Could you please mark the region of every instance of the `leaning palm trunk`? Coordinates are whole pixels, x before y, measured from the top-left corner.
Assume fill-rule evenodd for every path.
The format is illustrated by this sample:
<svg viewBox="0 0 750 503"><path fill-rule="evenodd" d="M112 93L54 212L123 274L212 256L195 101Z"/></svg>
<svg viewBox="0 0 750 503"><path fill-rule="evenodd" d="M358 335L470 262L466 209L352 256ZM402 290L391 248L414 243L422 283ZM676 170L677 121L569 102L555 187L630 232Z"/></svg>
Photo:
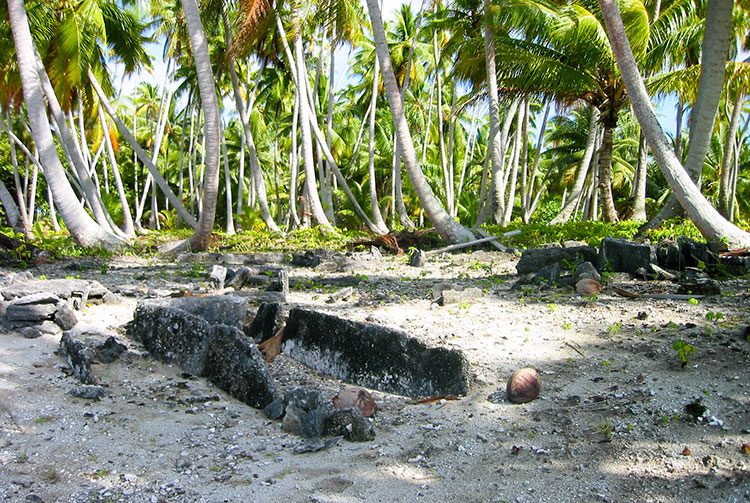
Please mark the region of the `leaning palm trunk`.
<svg viewBox="0 0 750 503"><path fill-rule="evenodd" d="M402 155L409 178L423 208L436 230L443 240L449 243L456 243L471 240L475 237L471 232L452 218L439 203L420 167L404 112L399 87L393 69L380 10L377 0L367 0L368 9L372 24L377 56L380 61L384 84L391 110L394 124L402 150Z"/></svg>
<svg viewBox="0 0 750 503"><path fill-rule="evenodd" d="M183 0L182 3L195 63L199 90L204 113L205 163L202 210L199 218L198 225L189 241L190 249L202 251L208 247L215 219L218 195L219 177L219 164L221 137L221 122L219 106L214 83L214 79L208 47L196 0Z"/></svg>
<svg viewBox="0 0 750 503"><path fill-rule="evenodd" d="M137 157L146 167L156 183L169 200L180 216L187 224L194 228L198 225L195 218L187 211L182 203L174 193L147 154L138 143L127 127L118 116L115 110L107 98L98 82L92 72L89 69L89 81L96 92L102 105L115 124L119 132L123 136L133 149Z"/></svg>
<svg viewBox="0 0 750 503"><path fill-rule="evenodd" d="M376 225L386 230L387 234L387 226L382 216L379 206L379 201L377 193L377 185L375 173L375 128L377 105L379 74L379 63L376 56L374 63L372 92L369 113L368 117L369 121L368 127L369 139L368 157L369 191L372 210L373 220Z"/></svg>
<svg viewBox="0 0 750 503"><path fill-rule="evenodd" d="M111 249L118 248L124 245L125 241L108 232L94 221L86 212L79 202L67 179L53 140L43 98L43 93L35 66L34 48L23 0L10 0L7 2L13 38L15 43L19 72L33 137L39 151L45 170L45 176L58 208L72 237L83 247L94 247L99 246Z"/></svg>
<svg viewBox="0 0 750 503"><path fill-rule="evenodd" d="M527 196L528 205L524 207L523 216L522 216L524 223L528 223L536 208L541 195L544 189L543 186L539 188L536 196L534 196L534 188L536 184L536 180L538 173L538 168L540 159L541 149L543 142L547 124L551 102L548 102L545 111L542 123L539 129L539 136L537 140L535 156L532 166L528 187L528 198Z"/></svg>
<svg viewBox="0 0 750 503"><path fill-rule="evenodd" d="M0 119L0 127L8 133L9 141L9 149L13 168L14 180L16 187L16 201L14 201L4 184L0 188L0 199L6 210L6 215L12 228L17 232L22 232L29 240L33 237L31 231L31 224L25 198L26 192L24 187L21 183L18 166L18 160L14 142L11 138L10 133L11 123L9 113L6 113L7 124Z"/></svg>
<svg viewBox="0 0 750 503"><path fill-rule="evenodd" d="M589 130L586 145L581 163L579 165L573 187L568 201L557 215L550 221L550 225L566 223L572 216L577 206L581 196L593 154L595 149L598 129L598 110L593 106L589 106L590 113Z"/></svg>
<svg viewBox="0 0 750 503"><path fill-rule="evenodd" d="M665 137L654 111L634 58L615 0L599 0L600 5L609 31L613 49L636 116L660 168L676 197L690 218L706 239L725 242L730 248L750 247L750 233L743 231L726 220L718 212L705 198L667 144ZM716 34L706 29L706 39L712 38ZM712 77L723 80L724 72Z"/></svg>
<svg viewBox="0 0 750 503"><path fill-rule="evenodd" d="M109 132L109 128L104 113L103 107L100 105L98 109L99 118L103 128L108 156L109 156L116 187L123 213L123 232L129 237L134 237L135 233L134 224L126 194L122 181Z"/></svg>
<svg viewBox="0 0 750 503"><path fill-rule="evenodd" d="M612 190L611 172L612 160L614 130L615 126L607 123L606 118L603 127L603 138L601 147L599 152L598 175L599 180L598 185L601 204L601 211L603 220L607 222L617 222L619 217L615 208Z"/></svg>
<svg viewBox="0 0 750 503"><path fill-rule="evenodd" d="M230 52L228 64L235 102L243 129L243 140L248 149L250 156L250 173L255 187L261 218L269 230L276 231L280 230L273 218L268 205L266 188L260 166L249 120L250 111L245 109L233 57ZM226 12L222 15L224 23L226 46L231 47L233 42L228 18ZM241 172L238 183L238 214L241 210L242 189L243 177Z"/></svg>
<svg viewBox="0 0 750 503"><path fill-rule="evenodd" d="M722 92L729 44L731 37L733 0L709 0L707 5L701 61L701 73L699 79L696 101L692 109L688 144L689 148L684 166L690 176L700 189L701 183L701 175L706 155L709 148L715 120ZM665 220L678 215L680 211L680 204L676 194L673 194L656 217L645 225L642 230L656 227Z"/></svg>
<svg viewBox="0 0 750 503"><path fill-rule="evenodd" d="M511 156L509 173L510 177L509 183L504 183L508 188L508 194L504 209L503 217L500 223L505 227L511 220L514 207L519 165L520 151L522 139L523 124L524 108L519 111L517 118L516 133L513 145Z"/></svg>

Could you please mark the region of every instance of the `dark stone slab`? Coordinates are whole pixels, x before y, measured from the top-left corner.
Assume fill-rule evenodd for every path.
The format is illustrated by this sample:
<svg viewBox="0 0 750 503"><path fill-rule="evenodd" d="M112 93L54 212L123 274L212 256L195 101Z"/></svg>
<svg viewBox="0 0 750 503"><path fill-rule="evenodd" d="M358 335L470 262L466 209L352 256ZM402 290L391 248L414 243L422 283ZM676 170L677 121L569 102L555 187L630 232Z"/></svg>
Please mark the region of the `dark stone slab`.
<svg viewBox="0 0 750 503"><path fill-rule="evenodd" d="M6 310L6 316L9 321L39 321L52 319L57 310L57 306L53 304L30 304L18 305L11 303Z"/></svg>
<svg viewBox="0 0 750 503"><path fill-rule="evenodd" d="M299 433L302 437L309 438L316 438L324 435L328 418L335 410L329 406L322 406L310 411L303 417Z"/></svg>
<svg viewBox="0 0 750 503"><path fill-rule="evenodd" d="M719 264L720 260L719 255L719 249L717 244L712 242L709 243L697 242L686 237L680 237L678 240L685 267L695 267L712 269Z"/></svg>
<svg viewBox="0 0 750 503"><path fill-rule="evenodd" d="M223 325L217 325L211 328L208 356L206 370L209 380L234 397L256 408L263 408L274 401L277 397L276 384L268 373L264 360L255 343L236 328Z"/></svg>
<svg viewBox="0 0 750 503"><path fill-rule="evenodd" d="M175 363L186 371L199 376L205 376L209 346L209 335L211 326L204 318L174 307L170 307L169 302L163 301L140 301L136 308L133 319L127 326L128 335L142 344L151 354L164 361Z"/></svg>
<svg viewBox="0 0 750 503"><path fill-rule="evenodd" d="M127 346L118 342L112 335L105 340L105 342L95 347L96 357L99 362L104 363L111 363L118 359L121 355L121 354L127 350Z"/></svg>
<svg viewBox="0 0 750 503"><path fill-rule="evenodd" d="M91 358L89 348L81 341L71 336L67 333L64 333L60 342L60 351L76 377L84 384L96 384L96 380L92 374L91 369Z"/></svg>
<svg viewBox="0 0 750 503"><path fill-rule="evenodd" d="M632 274L636 274L638 270L642 268L649 272L651 271L650 264L657 262L656 255L656 248L652 245L635 243L627 240L608 237L602 241L599 251L597 266L600 271L624 272Z"/></svg>
<svg viewBox="0 0 750 503"><path fill-rule="evenodd" d="M314 369L352 383L389 392L412 396L432 396L446 394L465 395L469 389L469 362L461 352L438 347L431 347L403 332L375 325L350 321L326 314L295 308L290 312L283 338L283 353Z"/></svg>
<svg viewBox="0 0 750 503"><path fill-rule="evenodd" d="M292 265L300 267L315 267L319 265L322 261L321 256L310 250L300 253L292 253Z"/></svg>
<svg viewBox="0 0 750 503"><path fill-rule="evenodd" d="M285 403L283 398L278 398L264 407L263 412L266 417L272 420L276 420L280 418L284 415L285 409Z"/></svg>
<svg viewBox="0 0 750 503"><path fill-rule="evenodd" d="M566 267L566 262L574 264L585 261L596 262L597 257L597 253L596 249L590 246L578 246L564 247L555 246L547 248L532 248L523 251L521 258L516 267L518 274L536 273L543 268L554 263L560 264L562 267Z"/></svg>
<svg viewBox="0 0 750 503"><path fill-rule="evenodd" d="M284 400L285 404L294 406L308 412L317 408L320 406L321 400L320 393L316 391L303 388L297 388L284 394Z"/></svg>
<svg viewBox="0 0 750 503"><path fill-rule="evenodd" d="M725 257L721 257L721 265L728 274L740 276L750 273L750 256L727 256Z"/></svg>
<svg viewBox="0 0 750 503"><path fill-rule="evenodd" d="M274 336L281 326L281 305L277 302L263 302L258 308L252 321L249 325L245 327L245 334L256 342L262 342Z"/></svg>
<svg viewBox="0 0 750 503"><path fill-rule="evenodd" d="M95 385L82 385L71 389L69 393L75 397L93 400L98 400L106 394L105 388L101 386Z"/></svg>
<svg viewBox="0 0 750 503"><path fill-rule="evenodd" d="M582 262L576 265L575 274L575 282L579 281L583 279L591 279L601 283L601 277L599 273L595 267L591 262Z"/></svg>
<svg viewBox="0 0 750 503"><path fill-rule="evenodd" d="M357 407L333 411L327 418L325 433L332 436L342 436L347 440L357 442L370 441L375 438L375 432L371 421L365 418Z"/></svg>

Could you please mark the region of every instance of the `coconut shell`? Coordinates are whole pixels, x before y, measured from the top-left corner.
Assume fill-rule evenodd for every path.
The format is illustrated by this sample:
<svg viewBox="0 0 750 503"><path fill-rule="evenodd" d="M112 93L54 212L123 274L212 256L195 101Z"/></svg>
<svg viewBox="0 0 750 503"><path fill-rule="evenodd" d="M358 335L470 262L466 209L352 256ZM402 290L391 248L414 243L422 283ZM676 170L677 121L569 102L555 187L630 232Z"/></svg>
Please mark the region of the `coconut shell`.
<svg viewBox="0 0 750 503"><path fill-rule="evenodd" d="M602 285L595 280L591 279L582 279L576 283L576 292L580 295L585 296L589 296L596 295L600 293L602 289Z"/></svg>
<svg viewBox="0 0 750 503"><path fill-rule="evenodd" d="M341 390L336 397L333 398L333 403L336 408L340 410L355 407L359 408L364 417L371 417L377 410L377 406L371 394L366 389L355 387L348 387Z"/></svg>
<svg viewBox="0 0 750 503"><path fill-rule="evenodd" d="M507 397L510 402L519 404L529 402L537 398L541 390L541 382L538 372L532 368L528 367L517 370L509 379L507 385Z"/></svg>

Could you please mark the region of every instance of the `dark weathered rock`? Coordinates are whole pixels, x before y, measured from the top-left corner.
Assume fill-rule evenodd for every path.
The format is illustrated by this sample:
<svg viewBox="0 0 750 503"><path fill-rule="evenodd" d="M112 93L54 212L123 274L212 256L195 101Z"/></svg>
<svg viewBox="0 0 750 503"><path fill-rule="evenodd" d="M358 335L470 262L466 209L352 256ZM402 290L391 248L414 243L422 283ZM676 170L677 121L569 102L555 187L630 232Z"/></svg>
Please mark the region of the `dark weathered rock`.
<svg viewBox="0 0 750 503"><path fill-rule="evenodd" d="M400 331L371 324L350 321L326 314L295 308L290 313L283 337L283 353L314 369L355 384L390 392L413 396L431 396L445 394L465 395L469 389L469 365L465 356L459 351L436 347L430 347Z"/></svg>
<svg viewBox="0 0 750 503"><path fill-rule="evenodd" d="M561 265L556 262L542 268L534 274L533 282L538 283L551 284L559 282L561 275Z"/></svg>
<svg viewBox="0 0 750 503"><path fill-rule="evenodd" d="M203 318L180 309L170 307L168 302L150 301L142 301L137 304L133 319L127 326L128 335L143 344L148 351L159 359L177 364L184 370L198 376L205 376L209 345L209 334L211 325Z"/></svg>
<svg viewBox="0 0 750 503"><path fill-rule="evenodd" d="M347 440L357 442L370 441L375 438L375 432L372 422L364 417L358 408L351 408L334 411L327 418L325 433L332 436L342 436Z"/></svg>
<svg viewBox="0 0 750 503"><path fill-rule="evenodd" d="M58 308L53 304L34 304L18 305L10 304L6 310L6 316L8 320L15 321L39 321L52 319Z"/></svg>
<svg viewBox="0 0 750 503"><path fill-rule="evenodd" d="M223 325L215 325L210 332L209 349L205 373L212 382L225 391L236 398L254 407L262 409L277 398L277 392L275 383L268 373L264 360L255 344L236 328Z"/></svg>
<svg viewBox="0 0 750 503"><path fill-rule="evenodd" d="M320 393L316 391L303 388L295 388L295 389L287 392L284 396L284 401L287 405L291 405L299 408L307 412L318 408L320 404Z"/></svg>
<svg viewBox="0 0 750 503"><path fill-rule="evenodd" d="M708 278L700 278L697 279L680 283L677 293L680 294L694 295L711 296L717 296L721 295L721 288L717 282Z"/></svg>
<svg viewBox="0 0 750 503"><path fill-rule="evenodd" d="M576 263L586 261L594 263L597 257L597 253L595 248L588 246L575 246L563 248L558 245L557 246L546 248L532 248L523 251L521 258L516 267L518 274L536 273L545 267L553 263L557 263L563 266L567 263Z"/></svg>
<svg viewBox="0 0 750 503"><path fill-rule="evenodd" d="M287 432L292 434L299 435L301 430L302 419L306 413L303 409L291 405L286 407L286 409L282 424L282 429Z"/></svg>
<svg viewBox="0 0 750 503"><path fill-rule="evenodd" d="M277 398L272 402L265 406L263 410L264 415L269 419L274 420L281 418L284 414L285 410L285 402L283 398Z"/></svg>
<svg viewBox="0 0 750 503"><path fill-rule="evenodd" d="M592 263L585 261L577 264L575 270L575 280L576 282L580 281L584 279L589 279L594 280L600 283L601 281L601 276L595 267Z"/></svg>
<svg viewBox="0 0 750 503"><path fill-rule="evenodd" d="M342 437L329 438L324 440L320 438L308 438L294 449L294 454L300 454L312 452L316 452L322 450L327 449L338 443Z"/></svg>
<svg viewBox="0 0 750 503"><path fill-rule="evenodd" d="M225 282L226 286L239 290L248 282L249 278L253 275L254 271L247 267L244 267L236 271L229 271L226 273Z"/></svg>
<svg viewBox="0 0 750 503"><path fill-rule="evenodd" d="M0 299L0 317L5 317L6 315L7 307L10 303L4 300Z"/></svg>
<svg viewBox="0 0 750 503"><path fill-rule="evenodd" d="M64 333L60 342L60 351L76 377L84 384L96 384L96 380L92 374L91 369L91 358L89 348L81 341L72 337L68 333Z"/></svg>
<svg viewBox="0 0 750 503"><path fill-rule="evenodd" d="M721 257L721 267L729 274L737 276L742 276L750 273L750 256L728 256L724 257Z"/></svg>
<svg viewBox="0 0 750 503"><path fill-rule="evenodd" d="M322 261L321 256L310 250L300 253L292 253L292 265L300 267L315 267L319 265Z"/></svg>
<svg viewBox="0 0 750 503"><path fill-rule="evenodd" d="M54 315L54 322L64 330L71 330L78 322L76 315L72 308L65 302L61 302L57 304L57 309Z"/></svg>
<svg viewBox="0 0 750 503"><path fill-rule="evenodd" d="M251 338L257 343L262 342L272 337L277 332L281 325L282 319L282 311L281 304L277 303L268 303L264 302L259 306L255 315L251 323L245 327L244 331L247 336Z"/></svg>
<svg viewBox="0 0 750 503"><path fill-rule="evenodd" d="M106 394L106 390L102 386L94 385L83 385L72 388L69 392L72 395L76 397L93 400L98 400Z"/></svg>
<svg viewBox="0 0 750 503"><path fill-rule="evenodd" d="M322 406L306 413L302 420L300 431L300 436L307 438L316 438L324 435L328 417L334 410L328 406Z"/></svg>
<svg viewBox="0 0 750 503"><path fill-rule="evenodd" d="M424 267L426 260L426 255L424 251L416 248L411 251L409 255L409 265L413 267Z"/></svg>
<svg viewBox="0 0 750 503"><path fill-rule="evenodd" d="M679 243L673 239L661 239L657 245L657 255L658 265L663 268L675 270L681 270L685 267L684 258L680 249Z"/></svg>
<svg viewBox="0 0 750 503"><path fill-rule="evenodd" d="M0 274L0 287L4 287L12 284L33 279L33 274L29 271L22 271L20 272L12 272Z"/></svg>
<svg viewBox="0 0 750 503"><path fill-rule="evenodd" d="M95 352L97 361L108 364L116 361L127 348L124 344L119 343L115 337L110 336L101 344L95 347Z"/></svg>
<svg viewBox="0 0 750 503"><path fill-rule="evenodd" d="M707 243L697 242L686 237L679 237L678 241L681 253L684 260L684 267L693 267L706 268L710 270L719 264L719 249L717 244L713 242Z"/></svg>
<svg viewBox="0 0 750 503"><path fill-rule="evenodd" d="M331 294L326 300L327 303L333 303L351 298L354 294L354 287L345 287Z"/></svg>
<svg viewBox="0 0 750 503"><path fill-rule="evenodd" d="M634 274L640 268L644 268L650 272L650 264L656 263L656 249L652 245L636 243L622 239L607 237L602 242L599 251L597 266L600 271L624 272Z"/></svg>

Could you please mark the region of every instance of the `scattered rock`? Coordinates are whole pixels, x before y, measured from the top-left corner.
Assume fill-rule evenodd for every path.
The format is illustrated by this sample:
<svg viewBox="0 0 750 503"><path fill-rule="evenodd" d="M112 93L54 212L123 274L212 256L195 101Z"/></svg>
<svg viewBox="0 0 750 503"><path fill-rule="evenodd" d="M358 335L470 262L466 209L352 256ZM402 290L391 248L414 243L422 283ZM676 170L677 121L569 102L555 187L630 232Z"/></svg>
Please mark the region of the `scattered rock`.
<svg viewBox="0 0 750 503"><path fill-rule="evenodd" d="M330 295L326 301L328 303L333 303L351 298L355 293L353 287L345 287Z"/></svg>
<svg viewBox="0 0 750 503"><path fill-rule="evenodd" d="M83 385L72 388L69 393L75 397L93 400L98 400L106 394L105 388L101 386L95 385Z"/></svg>
<svg viewBox="0 0 750 503"><path fill-rule="evenodd" d="M513 403L519 404L529 402L537 398L541 390L541 382L538 372L532 368L528 367L517 370L508 381L506 391L508 400Z"/></svg>
<svg viewBox="0 0 750 503"><path fill-rule="evenodd" d="M56 305L57 309L54 315L54 322L64 330L71 330L78 322L76 315L72 308L65 302L60 302Z"/></svg>
<svg viewBox="0 0 750 503"><path fill-rule="evenodd" d="M294 454L300 454L319 451L327 449L336 444L343 438L340 436L323 440L320 438L311 438L306 440L294 449Z"/></svg>
<svg viewBox="0 0 750 503"><path fill-rule="evenodd" d="M375 432L372 423L364 417L358 408L350 408L332 412L328 417L326 425L326 434L334 436L342 436L347 440L355 442L372 441L375 437Z"/></svg>
<svg viewBox="0 0 750 503"><path fill-rule="evenodd" d="M564 265L565 262L570 263L576 263L586 261L594 263L597 258L597 252L595 248L588 246L575 246L563 248L558 245L554 244L544 248L532 248L523 251L521 258L516 266L516 270L520 275L532 273L536 273L545 267L554 263Z"/></svg>
<svg viewBox="0 0 750 503"><path fill-rule="evenodd" d="M56 303L61 299L54 297L50 298L46 296L38 303L32 298L39 297L39 295L32 295L20 298L10 303L6 309L6 316L9 321L40 321L52 319L57 309Z"/></svg>
<svg viewBox="0 0 750 503"><path fill-rule="evenodd" d="M251 323L245 327L244 332L247 336L251 338L257 343L265 341L274 336L280 327L282 322L282 311L281 304L277 303L271 303L263 302L259 307Z"/></svg>
<svg viewBox="0 0 750 503"><path fill-rule="evenodd" d="M127 350L127 346L118 342L113 336L109 336L102 344L95 347L96 358L99 362L107 364L111 363L118 359L123 352Z"/></svg>
<svg viewBox="0 0 750 503"><path fill-rule="evenodd" d="M342 319L332 315L296 308L290 314L283 335L283 350L285 354L314 369L349 382L370 388L412 396L432 396L448 394L463 395L468 392L470 374L468 361L462 352L438 347L430 347L400 331L374 325Z"/></svg>
<svg viewBox="0 0 750 503"><path fill-rule="evenodd" d="M91 372L91 360L87 346L83 342L72 337L68 333L64 333L60 341L60 350L66 361L70 367L75 377L85 384L95 384L96 380Z"/></svg>
<svg viewBox="0 0 750 503"><path fill-rule="evenodd" d="M227 268L221 265L215 264L212 268L210 276L210 281L212 285L215 289L223 289L224 285L227 275Z"/></svg>
<svg viewBox="0 0 750 503"><path fill-rule="evenodd" d="M593 280L601 284L601 276L595 267L591 262L585 261L577 264L575 268L575 281L579 282L582 280Z"/></svg>
<svg viewBox="0 0 750 503"><path fill-rule="evenodd" d="M677 293L682 294L710 296L717 296L721 295L721 289L717 281L707 278L701 278L691 281L687 281L680 283Z"/></svg>
<svg viewBox="0 0 750 503"><path fill-rule="evenodd" d="M409 265L413 267L424 267L426 260L426 255L424 251L416 248L411 251L409 255Z"/></svg>
<svg viewBox="0 0 750 503"><path fill-rule="evenodd" d="M272 420L276 420L280 418L284 415L285 409L285 403L283 398L277 398L272 402L267 405L263 410L264 415L268 418Z"/></svg>
<svg viewBox="0 0 750 503"><path fill-rule="evenodd" d="M558 263L553 263L549 265L542 268L534 274L533 283L545 284L550 285L559 282L561 275L561 265Z"/></svg>
<svg viewBox="0 0 750 503"><path fill-rule="evenodd" d="M480 288L473 287L462 289L454 289L452 288L443 290L439 301L440 305L447 305L474 302L482 298L484 294Z"/></svg>
<svg viewBox="0 0 750 503"><path fill-rule="evenodd" d="M300 253L292 253L292 265L300 267L310 267L310 268L318 266L322 261L321 256L310 250Z"/></svg>
<svg viewBox="0 0 750 503"><path fill-rule="evenodd" d="M635 243L630 241L610 237L606 237L602 242L599 251L597 266L600 271L609 270L616 272L623 272L634 274L640 268L650 271L650 265L657 262L656 255L656 249L653 245Z"/></svg>
<svg viewBox="0 0 750 503"><path fill-rule="evenodd" d="M308 412L303 417L299 434L303 437L308 438L317 438L323 436L327 420L332 411L331 407L327 405L324 405Z"/></svg>
<svg viewBox="0 0 750 503"><path fill-rule="evenodd" d="M283 430L292 434L299 435L301 430L302 421L306 412L302 409L293 405L287 405L282 424Z"/></svg>
<svg viewBox="0 0 750 503"><path fill-rule="evenodd" d="M321 402L320 398L320 393L316 391L303 388L295 388L295 389L287 392L284 396L284 400L285 404L294 406L301 409L306 412L313 410L318 408Z"/></svg>

